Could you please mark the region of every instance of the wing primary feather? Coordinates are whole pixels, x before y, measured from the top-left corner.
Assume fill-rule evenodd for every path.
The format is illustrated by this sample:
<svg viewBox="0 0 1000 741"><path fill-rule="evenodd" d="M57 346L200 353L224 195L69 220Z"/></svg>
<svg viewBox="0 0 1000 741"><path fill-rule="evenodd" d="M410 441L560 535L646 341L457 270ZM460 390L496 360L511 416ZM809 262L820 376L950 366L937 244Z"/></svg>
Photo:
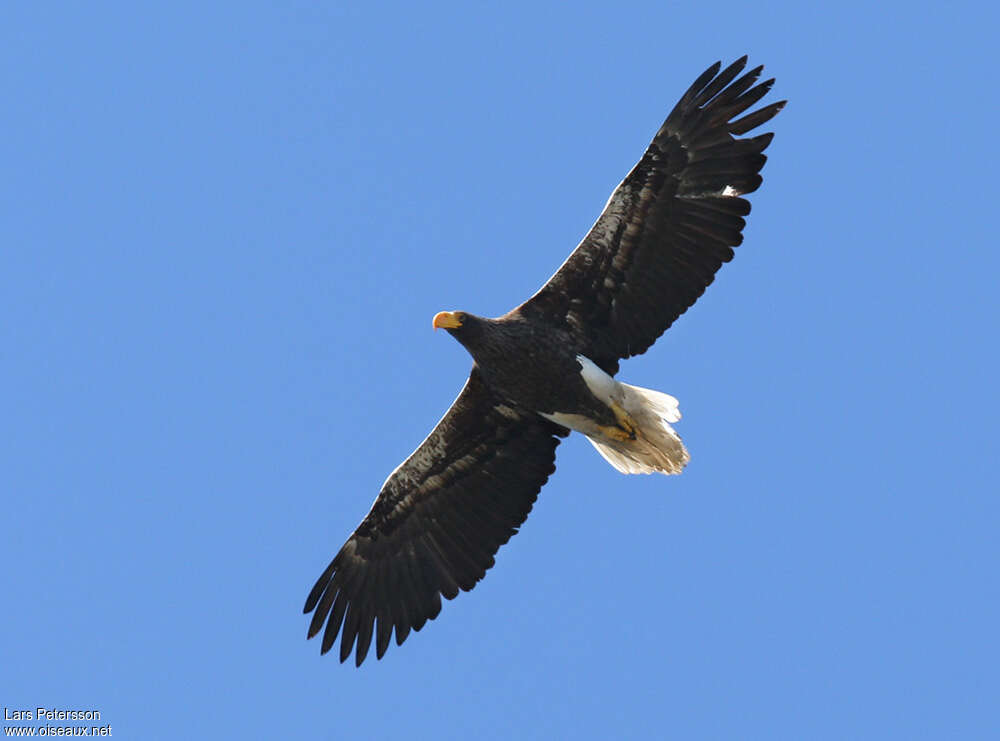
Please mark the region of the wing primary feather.
<svg viewBox="0 0 1000 741"><path fill-rule="evenodd" d="M746 65L748 58L747 56L743 56L730 65L709 84L703 90L691 104L692 107L703 107L710 103L740 72Z"/></svg>
<svg viewBox="0 0 1000 741"><path fill-rule="evenodd" d="M314 587L306 606L308 608L312 602L315 610L307 637L311 637L318 633L330 610L335 598L342 588L342 579L338 570L346 559L343 548L327 569ZM314 594L319 596L318 602L313 598Z"/></svg>
<svg viewBox="0 0 1000 741"><path fill-rule="evenodd" d="M429 559L433 564L439 580L439 590L441 594L450 600L456 596L460 590L458 585L452 575L453 569L446 555L435 537L433 531L427 530L422 539L426 546Z"/></svg>
<svg viewBox="0 0 1000 741"><path fill-rule="evenodd" d="M721 60L718 60L708 67L690 86L678 102L677 107L687 107L691 105L705 88L718 74L722 66ZM745 63L747 58L745 56L733 64Z"/></svg>
<svg viewBox="0 0 1000 741"><path fill-rule="evenodd" d="M384 655L389 645L393 630L394 622L385 613L380 613L377 617L377 629L376 658L380 660Z"/></svg>
<svg viewBox="0 0 1000 741"><path fill-rule="evenodd" d="M680 199L682 203L691 204L697 204L699 208L709 209L717 213L744 217L750 214L751 208L750 202L742 198L731 196L706 196L697 198L681 197Z"/></svg>
<svg viewBox="0 0 1000 741"><path fill-rule="evenodd" d="M708 107L722 111L737 102L755 83L763 70L763 66L758 66L748 71L724 90L713 100L709 103ZM764 89L765 94L770 88L770 84L762 83L759 87Z"/></svg>
<svg viewBox="0 0 1000 741"><path fill-rule="evenodd" d="M380 559L375 579L375 587L371 594L373 598L373 620L377 621L377 630L374 634L376 641L376 659L380 658L384 650L380 651L379 647L383 642L388 643L388 635L383 640L383 632L387 629L391 633L393 623L390 618L393 602L391 578L392 565L388 559Z"/></svg>
<svg viewBox="0 0 1000 741"><path fill-rule="evenodd" d="M327 622L322 641L321 648L321 654L327 653L336 641L348 602L347 597L341 592L339 592L333 604L331 615Z"/></svg>
<svg viewBox="0 0 1000 741"><path fill-rule="evenodd" d="M341 630L341 662L344 662L344 644L349 641L353 645L357 632L357 628L361 615L363 589L370 576L371 567L363 567L348 571L342 583L339 584L340 593L333 606L327 627L327 633L333 625L335 629L329 639L331 646L336 637L337 629ZM324 644L328 643L326 632L324 638Z"/></svg>
<svg viewBox="0 0 1000 741"><path fill-rule="evenodd" d="M756 153L747 155L725 158L704 159L688 166L684 173L684 181L697 181L705 179L716 180L720 178L743 176L747 171L756 172L766 161L765 155ZM729 180L720 183L720 187L729 184Z"/></svg>
<svg viewBox="0 0 1000 741"><path fill-rule="evenodd" d="M395 578L393 619L396 644L401 645L408 635L412 625L421 609L421 601L414 595L413 586L417 581L410 574L411 559L406 559L398 565L395 571Z"/></svg>
<svg viewBox="0 0 1000 741"><path fill-rule="evenodd" d="M439 568L422 536L417 536L416 545L417 560L415 567L424 587L423 592L425 600L423 613L420 617L419 624L415 622L413 628L418 631L426 620L433 619L440 610L440 601L439 596L443 579L439 573Z"/></svg>
<svg viewBox="0 0 1000 741"><path fill-rule="evenodd" d="M473 566L468 558L447 527L440 527L443 523L439 520L439 526L430 534L438 548L450 578L461 592L470 590L475 583Z"/></svg>
<svg viewBox="0 0 1000 741"><path fill-rule="evenodd" d="M304 605L303 611L306 615L313 610L316 606L326 587L335 568L336 560L335 558L328 566L316 582L309 594Z"/></svg>
<svg viewBox="0 0 1000 741"><path fill-rule="evenodd" d="M367 604L366 609L361 614L359 618L359 624L357 634L356 650L355 654L356 660L356 666L360 666L367 654L370 647L376 616Z"/></svg>
<svg viewBox="0 0 1000 741"><path fill-rule="evenodd" d="M765 95L769 92L774 83L773 78L764 82L731 101L720 105L719 112L719 121L729 121L736 116L741 114L755 104Z"/></svg>
<svg viewBox="0 0 1000 741"><path fill-rule="evenodd" d="M689 156L689 168L694 164L706 161L729 159L736 157L759 154L765 150L773 137L773 132L752 138L726 141L691 152Z"/></svg>
<svg viewBox="0 0 1000 741"><path fill-rule="evenodd" d="M353 648L357 632L357 624L360 617L357 602L351 601L348 605L346 614L344 618L343 628L339 653L339 662L344 663L349 656Z"/></svg>
<svg viewBox="0 0 1000 741"><path fill-rule="evenodd" d="M386 596L387 604L385 612L385 619L388 624L383 637L383 630L382 615L379 616L379 638L377 648L376 658L381 659L388 647L389 641L394 631L398 637L410 620L407 604L408 595L404 589L404 568L409 559L405 556L401 556L388 570L386 585Z"/></svg>
<svg viewBox="0 0 1000 741"><path fill-rule="evenodd" d="M408 636L410 631L410 624L406 624L401 627L397 627L395 632L396 638L396 645L401 646Z"/></svg>
<svg viewBox="0 0 1000 741"><path fill-rule="evenodd" d="M322 627L333 604L334 599L340 591L336 587L328 583L318 607L311 620L307 635L307 638L311 638L317 634Z"/></svg>
<svg viewBox="0 0 1000 741"><path fill-rule="evenodd" d="M425 625L426 621L435 619L440 613L442 604L441 601L441 592L435 591L431 596L432 602L432 606L426 617L422 617L419 623L415 623L413 627L414 631L419 631Z"/></svg>
<svg viewBox="0 0 1000 741"><path fill-rule="evenodd" d="M403 625L397 627L397 642L401 643L400 634L401 627L408 633L411 626L423 621L431 612L431 596L436 590L426 587L424 575L418 571L418 557L414 551L410 558L405 559L404 568L401 574L401 582L402 602L405 608L405 617Z"/></svg>
<svg viewBox="0 0 1000 741"><path fill-rule="evenodd" d="M783 109L788 102L783 100L769 105L759 109L731 123L728 128L731 133L735 135L740 135L748 132L767 122Z"/></svg>
<svg viewBox="0 0 1000 741"><path fill-rule="evenodd" d="M698 95L710 81L714 78L721 68L721 61L716 61L705 70L691 85L668 115L664 124L664 126L674 118L676 114L688 108Z"/></svg>
<svg viewBox="0 0 1000 741"><path fill-rule="evenodd" d="M476 535L485 528L471 524L469 513L463 503L463 507L455 506L441 513L441 522L445 526L445 532L450 539L464 556L464 560L477 570L481 569L481 565L490 555L482 550L481 541Z"/></svg>

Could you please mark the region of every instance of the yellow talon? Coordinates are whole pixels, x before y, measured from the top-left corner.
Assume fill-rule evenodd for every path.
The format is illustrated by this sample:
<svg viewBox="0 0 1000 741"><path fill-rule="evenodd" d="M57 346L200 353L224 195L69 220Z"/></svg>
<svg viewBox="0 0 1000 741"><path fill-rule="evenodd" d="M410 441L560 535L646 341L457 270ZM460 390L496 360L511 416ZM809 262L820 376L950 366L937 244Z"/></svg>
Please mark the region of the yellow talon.
<svg viewBox="0 0 1000 741"><path fill-rule="evenodd" d="M628 413L618 405L613 403L610 407L615 414L617 425L611 426L600 426L600 432L607 438L621 442L637 439L637 427L634 421Z"/></svg>
<svg viewBox="0 0 1000 741"><path fill-rule="evenodd" d="M627 436L623 439L635 439L637 434L637 427L634 421L628 413L621 407L618 404L612 403L611 408L615 415L618 424L618 428Z"/></svg>
<svg viewBox="0 0 1000 741"><path fill-rule="evenodd" d="M599 429L602 435L607 438L621 442L623 442L634 439L634 434L618 426L600 426Z"/></svg>

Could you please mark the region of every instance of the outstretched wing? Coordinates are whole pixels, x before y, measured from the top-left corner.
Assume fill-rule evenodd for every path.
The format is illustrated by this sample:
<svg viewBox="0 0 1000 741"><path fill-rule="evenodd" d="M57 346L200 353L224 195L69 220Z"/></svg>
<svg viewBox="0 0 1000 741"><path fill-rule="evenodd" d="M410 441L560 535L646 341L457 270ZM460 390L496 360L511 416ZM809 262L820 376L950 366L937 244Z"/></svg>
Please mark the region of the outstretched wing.
<svg viewBox="0 0 1000 741"><path fill-rule="evenodd" d="M465 387L444 417L416 451L389 476L370 511L314 585L305 603L304 613L315 611L307 634L310 639L326 625L320 650L327 653L341 631L340 661L346 660L357 640L356 665L361 666L375 633L377 658L383 657L394 628L397 646L441 611L440 595L452 600L460 590L471 590L494 563L494 554L523 524L540 490L554 469L555 448L568 430L528 412L522 413L493 398L475 366Z"/></svg>
<svg viewBox="0 0 1000 741"><path fill-rule="evenodd" d="M557 272L533 297L516 309L524 315L562 324L579 337L589 357L609 373L617 372L618 360L643 353L705 290L720 267L734 256L733 248L741 243L749 202L738 196L755 191L763 181L759 173L767 158L762 154L774 135L769 133L749 138L737 138L771 119L785 105L783 100L736 119L771 90L773 79L755 85L763 67L758 67L736 79L748 61L745 56L721 72L718 62L703 73L676 104L640 161L615 190L594 226Z"/></svg>

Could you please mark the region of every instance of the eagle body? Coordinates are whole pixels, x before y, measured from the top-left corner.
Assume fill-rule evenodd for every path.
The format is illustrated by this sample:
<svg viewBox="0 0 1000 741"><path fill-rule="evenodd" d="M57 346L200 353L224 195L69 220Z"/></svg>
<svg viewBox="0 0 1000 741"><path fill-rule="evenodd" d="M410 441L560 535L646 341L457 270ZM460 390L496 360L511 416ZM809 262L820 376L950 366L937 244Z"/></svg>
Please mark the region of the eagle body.
<svg viewBox="0 0 1000 741"><path fill-rule="evenodd" d="M746 136L780 112L784 100L751 110L771 89L774 79L758 82L762 66L744 72L747 60L744 56L724 69L717 61L694 81L660 126L642 157L612 194L594 225L558 270L532 297L502 317L489 319L463 312L439 312L432 322L463 344L475 360L467 382L450 408L419 447L388 476L368 513L320 576L305 601L304 612L312 614L307 637L322 633L321 652L326 653L340 636L340 661L354 652L357 666L365 660L374 639L377 657L381 659L394 635L397 646L441 612L441 601L473 588L493 565L496 551L519 530L554 467L556 446L572 429L584 434L608 462L622 473L679 473L690 458L672 424L681 418L675 397L633 386L614 379L622 360L645 352L703 293L723 264L733 258L751 207L745 196L758 189L772 133Z"/></svg>
<svg viewBox="0 0 1000 741"><path fill-rule="evenodd" d="M513 312L499 319L488 319L461 312L464 321L460 327L446 329L470 352L486 385L495 395L520 409L551 415L555 413L586 415L603 425L616 425L614 413L605 402L598 398L584 379L581 365L577 358L583 350L570 333L559 327L551 327Z"/></svg>
<svg viewBox="0 0 1000 741"><path fill-rule="evenodd" d="M608 462L623 473L679 473L690 457L670 423L680 419L677 400L669 395L620 383L583 354L585 348L567 331L524 316L516 310L498 319L488 319L462 312L442 312L435 317L435 326L442 326L470 352L485 384L493 395L516 409L536 414L557 424L584 434Z"/></svg>

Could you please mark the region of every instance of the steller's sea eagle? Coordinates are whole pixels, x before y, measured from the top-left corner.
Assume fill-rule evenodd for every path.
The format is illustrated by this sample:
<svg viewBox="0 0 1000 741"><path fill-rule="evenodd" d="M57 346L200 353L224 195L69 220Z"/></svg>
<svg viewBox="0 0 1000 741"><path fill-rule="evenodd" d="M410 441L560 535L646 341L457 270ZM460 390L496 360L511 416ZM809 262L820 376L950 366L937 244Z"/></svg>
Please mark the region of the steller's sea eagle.
<svg viewBox="0 0 1000 741"><path fill-rule="evenodd" d="M323 632L321 652L327 652L341 633L340 660L344 662L356 645L356 665L363 663L375 635L377 658L382 657L394 632L397 645L440 613L441 600L472 589L494 563L494 555L525 520L543 484L554 471L555 448L571 429L583 433L610 464L623 473L680 473L690 456L670 424L680 418L676 398L614 380L620 360L642 353L694 303L740 243L750 204L742 196L758 189L772 133L740 138L777 115L784 100L743 115L772 88L773 79L757 84L762 66L741 75L747 60L745 56L722 71L718 61L697 78L670 113L639 162L615 190L594 226L555 274L533 297L500 318L490 319L459 311L440 312L433 319L433 327L446 329L475 359L468 381L454 403L427 438L386 480L370 511L319 578L305 602L304 613L314 612L307 637Z"/></svg>

